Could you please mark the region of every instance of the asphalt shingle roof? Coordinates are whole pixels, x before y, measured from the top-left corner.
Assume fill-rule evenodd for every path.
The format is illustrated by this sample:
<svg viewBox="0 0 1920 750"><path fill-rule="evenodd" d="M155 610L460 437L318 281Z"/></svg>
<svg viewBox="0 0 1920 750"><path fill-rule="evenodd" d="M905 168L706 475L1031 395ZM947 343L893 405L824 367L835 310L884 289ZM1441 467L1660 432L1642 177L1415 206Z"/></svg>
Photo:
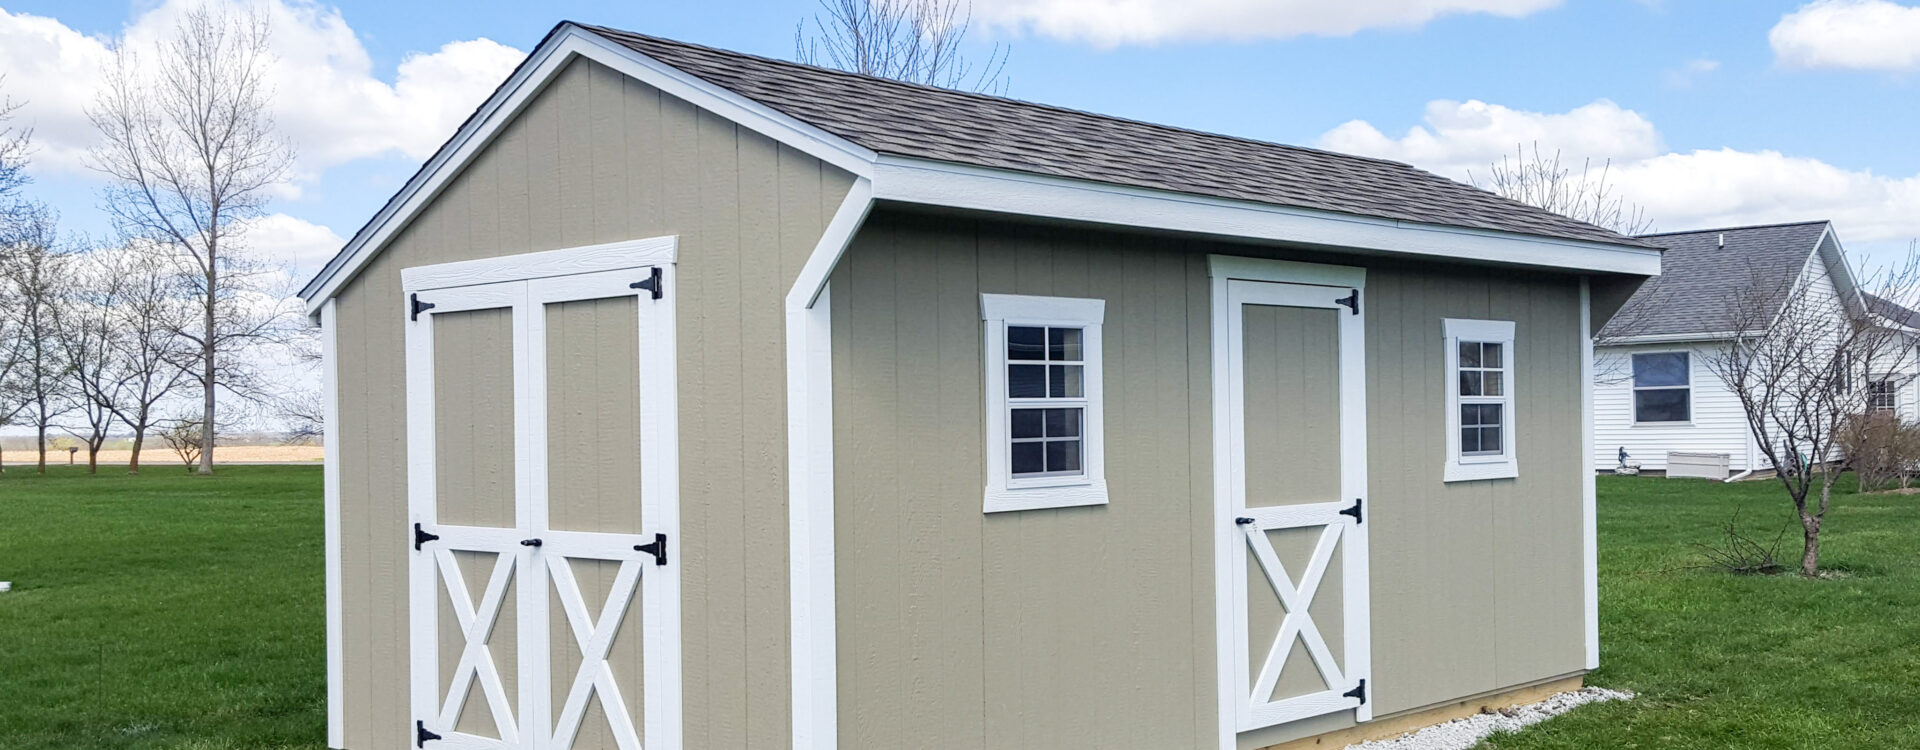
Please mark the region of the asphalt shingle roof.
<svg viewBox="0 0 1920 750"><path fill-rule="evenodd" d="M1872 312L1909 327L1920 329L1920 312L1871 293L1864 293L1864 297L1867 305Z"/></svg>
<svg viewBox="0 0 1920 750"><path fill-rule="evenodd" d="M600 27L580 27L877 153L1168 191L1365 216L1633 246L1652 245L1395 162L1199 132L998 97L924 86L738 53Z"/></svg>
<svg viewBox="0 0 1920 750"><path fill-rule="evenodd" d="M1601 332L1602 337L1728 333L1735 325L1728 302L1758 280L1762 288L1778 288L1783 298L1819 243L1829 224L1825 220L1801 223L1730 228L1641 236L1645 240L1664 247L1661 275L1649 280L1634 294ZM1718 242L1725 235L1725 247Z"/></svg>

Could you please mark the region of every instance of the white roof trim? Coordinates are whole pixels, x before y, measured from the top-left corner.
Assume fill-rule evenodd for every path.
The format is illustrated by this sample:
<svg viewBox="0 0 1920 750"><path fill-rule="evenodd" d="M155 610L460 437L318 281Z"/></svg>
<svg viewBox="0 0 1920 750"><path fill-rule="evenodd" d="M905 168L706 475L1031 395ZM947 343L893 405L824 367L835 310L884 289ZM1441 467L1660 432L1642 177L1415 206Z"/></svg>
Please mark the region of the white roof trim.
<svg viewBox="0 0 1920 750"><path fill-rule="evenodd" d="M1653 249L1349 215L921 160L880 155L569 22L556 29L376 216L299 292L312 316L439 192L575 56L586 57L842 169L872 185L872 199L1247 239L1313 244L1373 251L1609 273L1658 275L1660 252ZM810 283L796 292L812 298L844 246L809 260L804 276ZM845 217L858 223L864 211Z"/></svg>
<svg viewBox="0 0 1920 750"><path fill-rule="evenodd" d="M1404 221L1294 208L908 158L881 155L874 173L875 199L956 208L1240 238L1325 245L1395 253L1650 276L1660 272L1660 250Z"/></svg>

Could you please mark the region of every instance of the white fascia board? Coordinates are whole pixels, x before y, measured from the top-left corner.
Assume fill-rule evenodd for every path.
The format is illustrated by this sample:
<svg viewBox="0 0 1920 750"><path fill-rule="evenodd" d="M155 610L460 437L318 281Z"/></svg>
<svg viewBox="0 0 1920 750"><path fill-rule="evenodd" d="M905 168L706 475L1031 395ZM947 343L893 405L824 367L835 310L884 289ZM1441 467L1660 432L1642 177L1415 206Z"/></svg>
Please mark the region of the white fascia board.
<svg viewBox="0 0 1920 750"><path fill-rule="evenodd" d="M1672 334L1653 334L1606 338L1595 343L1598 348L1607 349L1614 347L1641 344L1698 342L1716 342L1733 340L1742 337L1739 332L1727 331L1725 332L1696 332Z"/></svg>
<svg viewBox="0 0 1920 750"><path fill-rule="evenodd" d="M333 296L421 210L576 56L587 58L861 177L870 177L875 153L577 26L566 24L549 36L510 77L400 191L299 293L310 316L317 315L323 301Z"/></svg>
<svg viewBox="0 0 1920 750"><path fill-rule="evenodd" d="M1655 249L1539 237L1308 210L908 158L881 155L874 168L874 199L916 204L1227 237L1330 246L1399 254L1648 276L1659 275L1661 252Z"/></svg>

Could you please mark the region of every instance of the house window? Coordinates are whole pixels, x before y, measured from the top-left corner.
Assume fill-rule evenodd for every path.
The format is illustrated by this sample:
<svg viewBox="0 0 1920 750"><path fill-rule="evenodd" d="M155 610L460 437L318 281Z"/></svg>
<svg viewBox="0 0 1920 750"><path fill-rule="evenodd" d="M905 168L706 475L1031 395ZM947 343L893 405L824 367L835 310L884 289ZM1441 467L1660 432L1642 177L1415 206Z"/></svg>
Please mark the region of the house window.
<svg viewBox="0 0 1920 750"><path fill-rule="evenodd" d="M1664 423L1689 422L1691 418L1690 357L1685 351L1632 354L1632 375L1634 394L1634 422L1639 423Z"/></svg>
<svg viewBox="0 0 1920 750"><path fill-rule="evenodd" d="M1516 359L1514 322L1504 321L1447 319L1443 323L1447 385L1447 458L1444 481L1465 481L1516 477L1514 372Z"/></svg>
<svg viewBox="0 0 1920 750"><path fill-rule="evenodd" d="M1107 501L1102 453L1101 327L1104 315L1103 300L982 294L982 316L985 324L987 476L984 510L991 512L1103 504Z"/></svg>
<svg viewBox="0 0 1920 750"><path fill-rule="evenodd" d="M1898 408L1897 383L1891 379L1876 379L1868 383L1867 399L1868 411L1873 412L1893 412Z"/></svg>

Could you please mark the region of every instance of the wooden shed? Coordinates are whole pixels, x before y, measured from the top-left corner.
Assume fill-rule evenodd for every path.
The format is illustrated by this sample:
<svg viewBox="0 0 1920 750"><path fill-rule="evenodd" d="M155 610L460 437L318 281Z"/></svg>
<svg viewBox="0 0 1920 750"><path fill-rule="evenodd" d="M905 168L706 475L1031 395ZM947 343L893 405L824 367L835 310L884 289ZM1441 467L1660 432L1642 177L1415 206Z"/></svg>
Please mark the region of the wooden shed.
<svg viewBox="0 0 1920 750"><path fill-rule="evenodd" d="M1590 334L1661 261L1657 248L1397 164L860 76L564 22L301 293L324 330L328 398L326 503L330 746L341 748L1248 748L1385 733L1577 684L1598 659L1589 397Z"/></svg>

